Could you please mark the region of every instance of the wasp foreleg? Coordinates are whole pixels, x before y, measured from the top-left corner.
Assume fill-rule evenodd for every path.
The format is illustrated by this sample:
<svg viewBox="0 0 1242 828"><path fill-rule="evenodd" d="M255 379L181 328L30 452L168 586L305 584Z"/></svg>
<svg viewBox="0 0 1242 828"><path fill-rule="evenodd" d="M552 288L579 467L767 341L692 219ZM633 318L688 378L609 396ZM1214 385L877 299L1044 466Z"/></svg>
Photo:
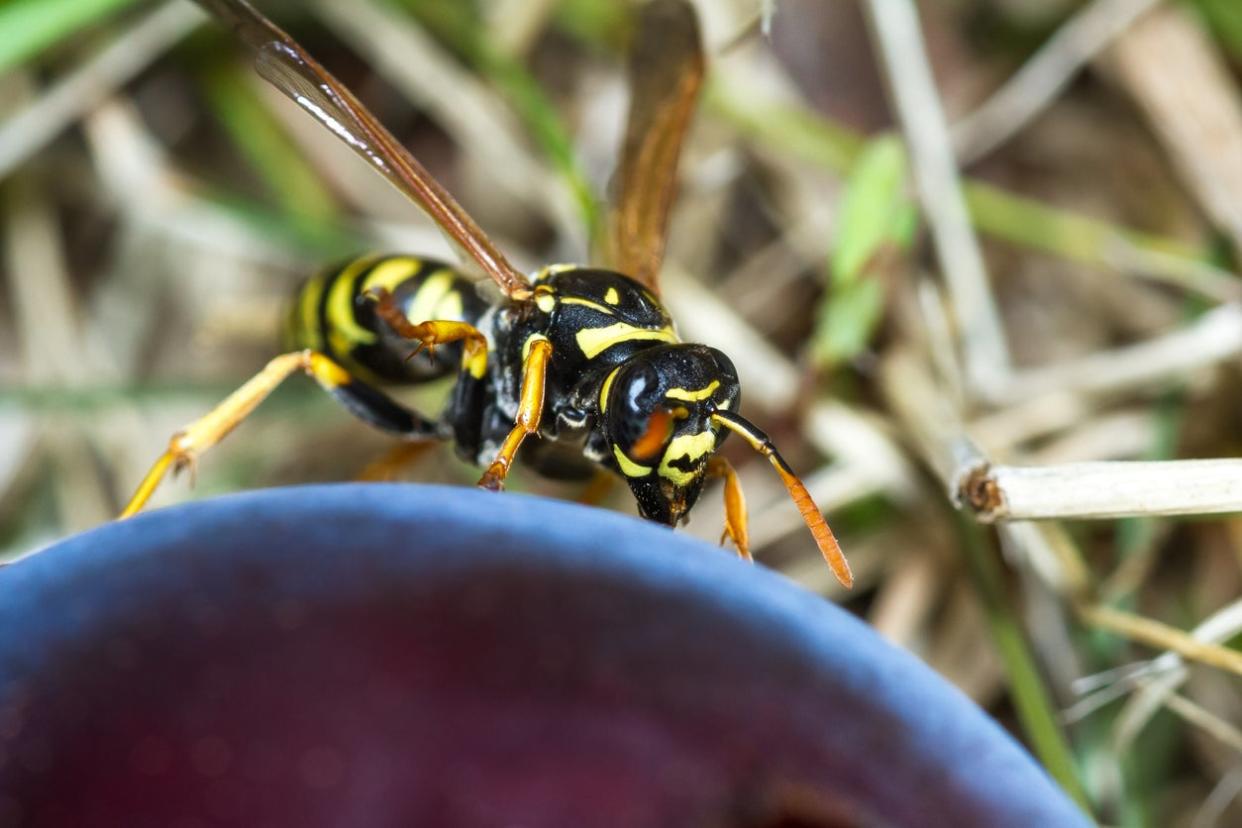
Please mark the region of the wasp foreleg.
<svg viewBox="0 0 1242 828"><path fill-rule="evenodd" d="M542 415L547 365L552 353L552 345L546 338L532 338L524 363L520 402L515 425L505 439L495 458L478 483L480 487L495 491L500 490L515 456L523 441L527 436L538 432Z"/></svg>
<svg viewBox="0 0 1242 828"><path fill-rule="evenodd" d="M726 539L732 539L739 557L749 561L753 559L749 549L748 522L745 500L738 476L729 462L723 457L715 455L709 459L707 469L709 475L724 479L725 524L720 542L723 546Z"/></svg>
<svg viewBox="0 0 1242 828"><path fill-rule="evenodd" d="M171 438L168 448L152 466L119 517L129 518L145 505L170 468L176 471L194 466L199 456L216 444L241 422L278 386L291 375L300 371L309 375L353 414L373 426L411 440L434 440L447 438L444 427L399 404L382 392L358 380L330 358L316 351L305 350L284 354L273 359L259 372L206 415L188 425Z"/></svg>

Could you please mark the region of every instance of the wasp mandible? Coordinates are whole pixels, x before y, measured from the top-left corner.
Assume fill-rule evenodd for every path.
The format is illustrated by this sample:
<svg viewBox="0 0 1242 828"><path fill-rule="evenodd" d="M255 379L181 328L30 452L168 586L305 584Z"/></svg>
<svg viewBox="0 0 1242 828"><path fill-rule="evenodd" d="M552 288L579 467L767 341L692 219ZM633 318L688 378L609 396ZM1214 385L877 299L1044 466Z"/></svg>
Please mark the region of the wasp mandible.
<svg viewBox="0 0 1242 828"><path fill-rule="evenodd" d="M658 296L658 283L681 145L693 113L705 66L695 11L685 0L653 0L643 7L630 63L632 98L618 175L619 185L605 247L609 269L564 265L547 266L529 278L514 268L457 202L367 109L292 38L243 0L197 0L254 51L258 73L343 141L420 207L499 286L503 299L490 304L478 295L472 281L450 266L412 255L365 256L309 280L301 289L286 323L288 349L205 416L175 434L122 513L126 518L142 508L169 469L186 468L242 421L283 379L305 372L353 414L373 426L409 441L453 440L460 455L486 469L478 485L498 491L527 437L537 436L521 457L546 473L562 472L568 455L618 474L628 483L643 517L672 526L683 521L711 475L725 479L725 536L749 559L745 506L735 472L716 451L730 433L736 434L771 461L839 581L849 587L853 577L836 541L805 487L763 432L741 416L739 379L729 357L713 347L681 342ZM378 385L424 382L455 370L458 377L450 400L438 419L428 418L392 399ZM412 341L422 350L444 349L452 360L409 359Z"/></svg>

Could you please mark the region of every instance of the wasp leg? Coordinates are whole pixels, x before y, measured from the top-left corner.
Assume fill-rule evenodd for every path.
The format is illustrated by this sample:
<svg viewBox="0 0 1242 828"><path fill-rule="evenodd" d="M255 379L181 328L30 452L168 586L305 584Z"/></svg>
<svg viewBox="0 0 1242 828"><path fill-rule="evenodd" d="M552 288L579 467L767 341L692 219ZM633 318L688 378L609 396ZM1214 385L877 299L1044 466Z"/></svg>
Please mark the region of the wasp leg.
<svg viewBox="0 0 1242 828"><path fill-rule="evenodd" d="M747 511L743 492L736 472L726 458L715 455L709 459L707 469L709 476L724 478L725 523L720 542L722 546L728 538L733 541L739 557L749 561L753 560L749 547Z"/></svg>
<svg viewBox="0 0 1242 828"><path fill-rule="evenodd" d="M443 426L404 407L380 391L356 379L330 358L316 351L304 350L275 357L258 373L206 415L190 424L173 436L166 451L153 465L120 515L122 519L132 516L144 506L170 468L176 471L193 466L201 454L216 444L252 412L277 386L294 373L301 372L308 374L353 414L373 426L412 440L438 440L447 437Z"/></svg>
<svg viewBox="0 0 1242 828"><path fill-rule="evenodd" d="M383 454L365 465L358 473L355 479L359 481L370 482L392 481L398 478L407 468L415 463L432 445L428 442L402 442L392 447Z"/></svg>
<svg viewBox="0 0 1242 828"><path fill-rule="evenodd" d="M597 506L601 504L609 494L615 483L616 477L611 473L600 470L595 473L590 480L582 489L576 498L576 502L584 505Z"/></svg>
<svg viewBox="0 0 1242 828"><path fill-rule="evenodd" d="M552 353L551 343L545 338L531 340L529 351L525 358L520 402L515 425L505 439L495 458L478 483L480 487L495 491L500 490L517 451L527 436L538 432L544 403L544 389L548 362Z"/></svg>
<svg viewBox="0 0 1242 828"><path fill-rule="evenodd" d="M488 353L486 338L477 328L465 322L437 320L424 321L414 324L397 305L391 293L381 287L371 290L370 295L376 302L376 314L396 333L405 338L418 341L418 345L410 355L411 359L425 348L433 355L435 346L459 341L463 342L462 369L476 380L482 380L486 373Z"/></svg>

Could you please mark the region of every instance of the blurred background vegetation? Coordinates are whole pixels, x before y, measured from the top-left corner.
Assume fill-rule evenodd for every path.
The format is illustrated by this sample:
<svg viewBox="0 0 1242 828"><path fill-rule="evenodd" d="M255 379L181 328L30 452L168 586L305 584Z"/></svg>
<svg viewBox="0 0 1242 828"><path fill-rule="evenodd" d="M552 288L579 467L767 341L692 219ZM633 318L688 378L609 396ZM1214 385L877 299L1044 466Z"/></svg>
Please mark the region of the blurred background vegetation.
<svg viewBox="0 0 1242 828"><path fill-rule="evenodd" d="M986 524L962 499L986 510L1006 485L987 466L1050 468L1048 499L1072 492L1083 462L1237 457L1242 435L1242 285L1235 274L1242 242L1242 6L1234 0L1180 2L964 0L918 3L921 41L934 72L934 94L916 41L901 41L908 0L707 0L699 4L711 66L700 114L686 149L663 290L684 337L720 346L739 364L746 412L772 434L828 514L859 576L853 593L840 593L767 464L732 441L725 451L744 474L757 558L843 604L925 660L1006 724L1104 825L1242 825L1242 598L1242 521L1235 515L1158 517L1159 504L1119 503L1115 520L1084 520L1062 496L1066 519ZM130 0L2 0L0 29L0 551L9 558L111 518L172 433L245 380L275 353L279 318L297 281L323 263L369 249L452 256L429 223L324 131L260 81L239 48L189 3ZM620 0L276 0L259 5L350 86L449 188L521 267L584 259L588 229L601 215L626 107L624 56L634 8ZM293 379L201 464L192 491L182 478L159 491L157 505L255 487L365 477L391 445L339 410L308 381ZM417 457L403 478L470 485L478 475L441 447ZM1242 493L1242 466L1224 464L1177 487ZM722 511L716 492L706 493L687 531L715 540ZM576 499L585 493L517 470L512 488ZM434 411L444 387L413 391L414 404ZM609 508L634 511L623 485L601 497ZM1108 467L1100 489L1124 488L1128 467ZM961 179L933 174L955 152Z"/></svg>

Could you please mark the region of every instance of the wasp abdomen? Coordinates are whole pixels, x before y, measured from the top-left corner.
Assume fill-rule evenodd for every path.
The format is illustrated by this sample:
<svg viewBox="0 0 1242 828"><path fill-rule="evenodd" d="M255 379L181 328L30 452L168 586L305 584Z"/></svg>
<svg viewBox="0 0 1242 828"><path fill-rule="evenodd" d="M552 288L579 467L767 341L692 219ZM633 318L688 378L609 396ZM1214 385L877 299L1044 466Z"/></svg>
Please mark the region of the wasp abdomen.
<svg viewBox="0 0 1242 828"><path fill-rule="evenodd" d="M455 372L460 360L460 344L445 345L433 357L424 353L407 360L416 344L396 335L376 313L373 291L387 291L412 323L435 320L476 323L487 308L487 303L476 293L474 283L449 266L434 260L404 255L372 255L358 258L315 275L301 286L286 322L285 345L288 349L308 348L322 352L364 377L397 383L421 382Z"/></svg>

